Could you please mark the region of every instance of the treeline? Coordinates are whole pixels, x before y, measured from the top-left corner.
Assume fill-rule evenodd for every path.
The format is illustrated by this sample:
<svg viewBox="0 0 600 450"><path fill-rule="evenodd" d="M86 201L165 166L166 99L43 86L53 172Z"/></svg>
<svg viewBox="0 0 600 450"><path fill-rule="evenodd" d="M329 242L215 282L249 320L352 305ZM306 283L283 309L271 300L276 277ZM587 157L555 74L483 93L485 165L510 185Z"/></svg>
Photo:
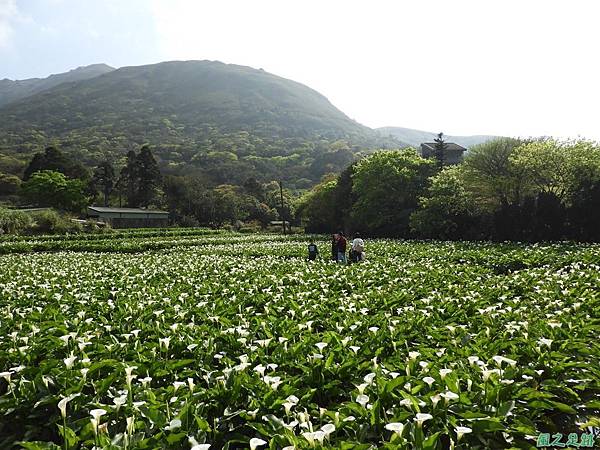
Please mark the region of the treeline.
<svg viewBox="0 0 600 450"><path fill-rule="evenodd" d="M309 232L330 232L334 230L358 231L373 236L442 239L540 241L568 239L586 241L600 241L600 146L590 141L560 141L552 139L522 140L505 138L472 147L461 165L440 168L437 160L421 158L415 150L380 151L349 166L338 176L327 178L301 198L297 210Z"/></svg>
<svg viewBox="0 0 600 450"><path fill-rule="evenodd" d="M37 207L48 207L78 215L82 214L88 205L96 205L158 209L167 209L171 214L171 222L175 225L220 227L226 224L264 228L272 221L283 218L288 222L294 219L294 199L289 190L283 190L278 181L260 182L250 176L239 186L227 184L216 185L209 179L198 176L185 176L163 175L149 146L144 144L138 152L130 151L123 166L115 167L111 161L104 161L90 171L55 147L49 147L34 156L25 169L23 175L8 192L13 203Z"/></svg>
<svg viewBox="0 0 600 450"><path fill-rule="evenodd" d="M116 197L119 206L146 207L160 203L161 187L162 180L160 171L149 147L145 144L138 153L129 151L126 163L118 174L110 161L104 161L91 171L78 162L70 158L55 147L47 147L44 152L35 154L30 162L24 170L23 179L18 181L15 188L1 194L18 194L23 202L29 206L50 207L75 213L82 212L87 205L101 201L108 207L112 197Z"/></svg>
<svg viewBox="0 0 600 450"><path fill-rule="evenodd" d="M560 141L552 139L522 140L505 138L472 147L460 165L444 166L443 152L431 159L422 158L414 149L378 151L350 164L339 174L326 174L318 185L305 192L281 188L279 181L261 182L251 176L238 185L218 184L203 176L179 176L162 173L148 145L128 153L124 164L117 168L108 160L89 170L52 146L34 156L11 192L13 199L27 205L51 207L76 214L83 213L87 205L96 204L169 210L173 225L220 227L226 225L253 229L266 228L274 219L305 227L306 232L329 233L342 229L348 233L357 231L370 236L437 239L540 241L565 239L587 241L600 241L600 146L590 141Z"/></svg>

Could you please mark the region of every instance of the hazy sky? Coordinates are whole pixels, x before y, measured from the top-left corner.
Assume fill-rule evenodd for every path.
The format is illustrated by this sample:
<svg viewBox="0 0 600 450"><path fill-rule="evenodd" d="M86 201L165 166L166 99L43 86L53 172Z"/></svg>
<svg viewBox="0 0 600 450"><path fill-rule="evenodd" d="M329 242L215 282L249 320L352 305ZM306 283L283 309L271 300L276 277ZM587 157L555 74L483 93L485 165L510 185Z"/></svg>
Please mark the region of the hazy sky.
<svg viewBox="0 0 600 450"><path fill-rule="evenodd" d="M0 0L0 78L19 79L44 76L100 61L117 67L180 59L207 59L252 66L305 84L324 94L333 104L355 120L372 127L399 126L456 134L494 134L518 136L549 135L600 139L600 25L600 2L596 0L362 0L13 0Z"/></svg>

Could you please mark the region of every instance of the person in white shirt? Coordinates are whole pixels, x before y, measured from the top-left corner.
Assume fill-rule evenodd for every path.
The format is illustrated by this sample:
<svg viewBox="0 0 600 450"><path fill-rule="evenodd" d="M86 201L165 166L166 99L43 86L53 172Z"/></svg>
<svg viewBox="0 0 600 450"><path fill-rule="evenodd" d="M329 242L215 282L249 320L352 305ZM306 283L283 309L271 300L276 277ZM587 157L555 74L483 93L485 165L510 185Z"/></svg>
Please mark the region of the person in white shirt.
<svg viewBox="0 0 600 450"><path fill-rule="evenodd" d="M365 256L364 251L364 242L359 233L355 233L355 237L351 245L351 261L356 262L363 261Z"/></svg>

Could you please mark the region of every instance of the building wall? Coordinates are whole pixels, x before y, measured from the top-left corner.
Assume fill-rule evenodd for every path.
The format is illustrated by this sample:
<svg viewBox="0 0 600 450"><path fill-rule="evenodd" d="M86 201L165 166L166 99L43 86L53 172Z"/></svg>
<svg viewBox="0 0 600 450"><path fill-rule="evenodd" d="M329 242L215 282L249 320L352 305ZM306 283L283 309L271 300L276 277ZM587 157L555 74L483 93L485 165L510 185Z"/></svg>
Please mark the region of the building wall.
<svg viewBox="0 0 600 450"><path fill-rule="evenodd" d="M444 164L449 165L460 164L463 159L463 150L453 149L444 151ZM424 158L434 158L435 156L434 152L430 148L426 146L421 145L420 150L421 156Z"/></svg>
<svg viewBox="0 0 600 450"><path fill-rule="evenodd" d="M462 162L463 158L463 152L459 150L452 150L444 154L444 164L452 165L455 164L459 164Z"/></svg>

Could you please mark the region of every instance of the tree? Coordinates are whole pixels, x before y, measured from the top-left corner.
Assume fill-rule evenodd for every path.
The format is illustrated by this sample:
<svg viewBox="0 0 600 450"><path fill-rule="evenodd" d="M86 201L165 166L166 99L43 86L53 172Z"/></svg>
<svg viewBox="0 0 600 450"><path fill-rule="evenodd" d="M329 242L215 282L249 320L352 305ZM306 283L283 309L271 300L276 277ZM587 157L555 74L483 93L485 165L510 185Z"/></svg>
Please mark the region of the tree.
<svg viewBox="0 0 600 450"><path fill-rule="evenodd" d="M566 208L558 196L551 192L540 192L535 199L535 205L533 226L531 239L538 241L552 241L564 238L567 217L566 214Z"/></svg>
<svg viewBox="0 0 600 450"><path fill-rule="evenodd" d="M109 161L104 161L95 168L91 181L93 185L94 191L100 190L104 197L104 206L108 206L110 194L111 194L115 184L115 173L114 168Z"/></svg>
<svg viewBox="0 0 600 450"><path fill-rule="evenodd" d="M486 143L472 148L463 165L464 183L482 209L494 217L493 237L500 240L526 240L531 241L560 239L566 237L591 236L587 232L589 226L581 213L583 205L588 205L591 189L600 179L600 148L597 144L586 141L559 141L552 139L541 139L525 141L505 138Z"/></svg>
<svg viewBox="0 0 600 450"><path fill-rule="evenodd" d="M72 160L62 152L53 146L50 146L45 149L44 153L36 153L25 170L23 180L26 181L36 172L47 170L56 171L62 173L70 178L87 179L89 175L88 171L80 164Z"/></svg>
<svg viewBox="0 0 600 450"><path fill-rule="evenodd" d="M431 179L431 183L425 195L419 198L419 208L410 217L410 227L419 237L451 240L477 238L484 237L483 230L480 224L484 215L478 209L474 198L466 188L460 166L453 166L445 168Z"/></svg>
<svg viewBox="0 0 600 450"><path fill-rule="evenodd" d="M253 196L258 200L262 202L265 200L265 191L264 186L253 177L244 180L243 187L246 193Z"/></svg>
<svg viewBox="0 0 600 450"><path fill-rule="evenodd" d="M277 181L273 181L264 185L265 191L265 202L269 208L276 210L279 220L289 220L295 216L294 201L291 194L287 189L283 189L283 205L282 207L280 185Z"/></svg>
<svg viewBox="0 0 600 450"><path fill-rule="evenodd" d="M461 173L465 180L465 186L472 194L480 206L490 212L495 211L503 205L516 204L521 204L525 195L526 178L522 169L515 167L510 158L516 148L523 144L521 140L509 138L501 138L472 147L464 161Z"/></svg>
<svg viewBox="0 0 600 450"><path fill-rule="evenodd" d="M143 145L138 155L132 150L128 152L126 165L121 170L117 184L120 199L124 190L126 197L128 207L147 207L157 200L157 198L162 179L161 173L157 163L148 145Z"/></svg>
<svg viewBox="0 0 600 450"><path fill-rule="evenodd" d="M21 192L25 199L37 206L48 207L52 207L76 212L80 211L86 205L86 199L84 194L85 184L82 180L70 180L63 174L59 172L46 170L34 173L21 187Z"/></svg>
<svg viewBox="0 0 600 450"><path fill-rule="evenodd" d="M339 140L329 145L327 149L316 154L310 168L310 174L312 179L318 179L322 176L328 173L336 173L346 167L355 159L355 155L350 148L349 143L343 140Z"/></svg>
<svg viewBox="0 0 600 450"><path fill-rule="evenodd" d="M337 184L337 179L323 182L316 186L302 197L299 201L296 208L296 212L305 224L305 231L315 233L331 233L338 225L336 215L335 200Z"/></svg>
<svg viewBox="0 0 600 450"><path fill-rule="evenodd" d="M407 236L409 232L409 216L416 209L419 197L427 186L429 177L434 173L435 165L433 161L420 157L413 148L401 150L385 151L379 151L363 159L356 164L353 176L353 193L356 197L351 213L355 226L363 232L377 235L396 236Z"/></svg>
<svg viewBox="0 0 600 450"><path fill-rule="evenodd" d="M208 209L202 201L207 199L205 194L209 189L202 178L196 177L171 176L164 177L163 187L167 205L176 222L185 225L193 224L197 226L199 224L210 224L210 219L208 216L209 207Z"/></svg>
<svg viewBox="0 0 600 450"><path fill-rule="evenodd" d="M353 177L356 165L356 163L353 163L345 168L338 176L336 186L334 193L334 212L335 218L331 228L338 230L342 230L349 234L355 231L351 215L352 207L356 200L356 196L353 192Z"/></svg>
<svg viewBox="0 0 600 450"><path fill-rule="evenodd" d="M594 225L586 217L592 217L596 214L594 206L594 188L600 181L600 147L595 143L583 140L569 141L560 141L553 139L539 139L518 147L511 156L511 161L514 166L520 168L526 176L528 189L534 206L533 227L530 240L556 240L567 236L575 239L594 240L592 229L598 227L597 221Z"/></svg>
<svg viewBox="0 0 600 450"><path fill-rule="evenodd" d="M269 206L251 197L249 204L249 209L247 219L252 221L253 220L257 221L262 228L266 228L270 222L276 219L277 213L275 209L269 208Z"/></svg>
<svg viewBox="0 0 600 450"><path fill-rule="evenodd" d="M600 242L600 181L595 182L585 181L580 186L578 191L573 197L573 201L567 211L568 223L569 223L568 232L568 237L572 239Z"/></svg>
<svg viewBox="0 0 600 450"><path fill-rule="evenodd" d="M0 173L0 196L7 195L12 195L18 193L19 189L21 185L21 179L16 176L2 173Z"/></svg>
<svg viewBox="0 0 600 450"><path fill-rule="evenodd" d="M137 191L136 202L138 206L147 207L154 202L157 196L161 181L161 174L157 163L148 145L143 145L136 158L137 178Z"/></svg>
<svg viewBox="0 0 600 450"><path fill-rule="evenodd" d="M583 140L575 141L559 141L552 139L542 139L529 142L516 148L510 157L511 164L526 177L528 191L534 195L541 193L552 193L561 202L567 204L571 203L575 194L579 191L582 184L589 184L600 180L600 148L595 143Z"/></svg>
<svg viewBox="0 0 600 450"><path fill-rule="evenodd" d="M121 169L117 183L117 187L119 192L119 207L122 204L121 199L124 192L127 206L132 207L137 206L137 181L138 177L137 156L134 150L130 150L127 154L126 165Z"/></svg>
<svg viewBox="0 0 600 450"><path fill-rule="evenodd" d="M439 170L443 169L444 163L444 159L446 150L448 146L446 142L443 137L443 133L441 131L434 140L435 144L434 148L435 152L434 154L437 164Z"/></svg>

